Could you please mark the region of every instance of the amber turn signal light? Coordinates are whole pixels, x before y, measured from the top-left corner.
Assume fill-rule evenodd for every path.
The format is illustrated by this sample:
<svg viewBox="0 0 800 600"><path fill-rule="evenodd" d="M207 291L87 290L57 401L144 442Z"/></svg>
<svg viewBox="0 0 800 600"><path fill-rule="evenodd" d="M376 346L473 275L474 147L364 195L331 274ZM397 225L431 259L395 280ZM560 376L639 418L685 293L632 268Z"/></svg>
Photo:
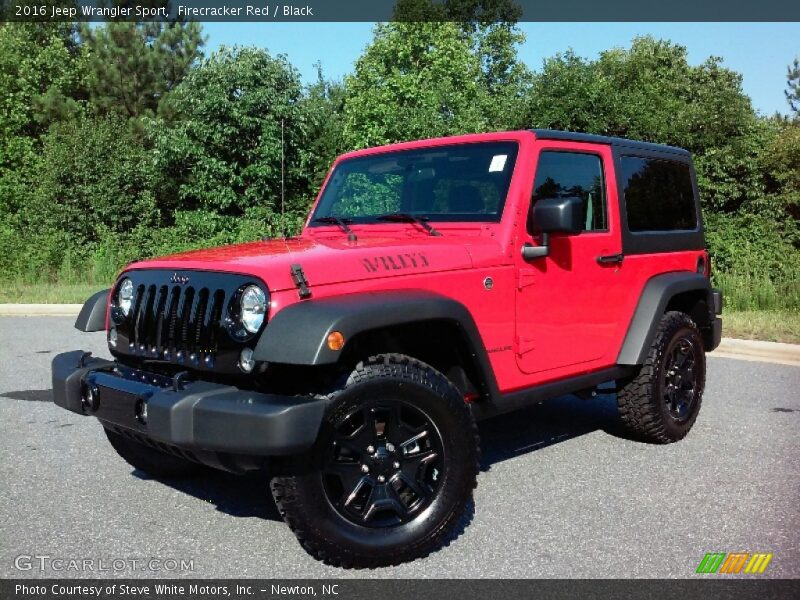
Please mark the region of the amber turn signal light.
<svg viewBox="0 0 800 600"><path fill-rule="evenodd" d="M342 350L345 342L344 337L342 333L338 331L332 331L327 337L327 344L329 348L334 351Z"/></svg>

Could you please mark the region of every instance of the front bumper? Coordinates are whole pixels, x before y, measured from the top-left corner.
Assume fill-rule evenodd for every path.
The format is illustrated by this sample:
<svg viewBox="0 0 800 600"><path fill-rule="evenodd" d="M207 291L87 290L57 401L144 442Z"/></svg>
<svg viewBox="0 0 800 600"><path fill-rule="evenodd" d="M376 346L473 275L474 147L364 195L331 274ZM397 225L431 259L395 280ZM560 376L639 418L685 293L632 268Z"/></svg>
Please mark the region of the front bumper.
<svg viewBox="0 0 800 600"><path fill-rule="evenodd" d="M310 448L316 440L326 405L325 400L261 393L203 381L180 382L164 377L124 368L112 361L91 357L80 350L57 355L52 361L52 380L54 403L79 414L98 417L106 427L121 428L136 438L158 441L184 450L247 456L287 455L302 452ZM92 389L94 402L88 403L83 400L85 389ZM141 416L143 403L146 403L146 419Z"/></svg>

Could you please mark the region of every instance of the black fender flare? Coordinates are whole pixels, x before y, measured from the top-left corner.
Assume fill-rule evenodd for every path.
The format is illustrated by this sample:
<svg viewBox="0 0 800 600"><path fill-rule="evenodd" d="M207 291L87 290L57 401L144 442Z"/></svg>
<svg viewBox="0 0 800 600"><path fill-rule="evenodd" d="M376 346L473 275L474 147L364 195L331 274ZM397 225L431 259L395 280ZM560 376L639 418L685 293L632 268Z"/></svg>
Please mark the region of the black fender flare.
<svg viewBox="0 0 800 600"><path fill-rule="evenodd" d="M106 314L110 289L106 289L93 294L83 305L74 325L75 328L83 332L92 332L105 330L106 326Z"/></svg>
<svg viewBox="0 0 800 600"><path fill-rule="evenodd" d="M436 293L419 290L397 290L343 295L305 301L291 305L279 311L268 323L254 350L253 358L257 361L297 365L317 365L336 364L343 351L333 351L327 347L327 337L333 330L344 334L345 343L358 334L384 327L435 320L446 320L456 325L463 335L464 343L469 344L468 353L473 360L483 381L476 382L489 397L497 397L497 385L483 342L471 313L463 304L451 298Z"/></svg>
<svg viewBox="0 0 800 600"><path fill-rule="evenodd" d="M712 291L709 280L704 275L687 271L666 273L652 277L645 285L627 332L616 362L620 365L638 365L643 364L645 357L655 335L660 321L671 299L678 294L690 291L702 291L706 293L709 308L713 309Z"/></svg>

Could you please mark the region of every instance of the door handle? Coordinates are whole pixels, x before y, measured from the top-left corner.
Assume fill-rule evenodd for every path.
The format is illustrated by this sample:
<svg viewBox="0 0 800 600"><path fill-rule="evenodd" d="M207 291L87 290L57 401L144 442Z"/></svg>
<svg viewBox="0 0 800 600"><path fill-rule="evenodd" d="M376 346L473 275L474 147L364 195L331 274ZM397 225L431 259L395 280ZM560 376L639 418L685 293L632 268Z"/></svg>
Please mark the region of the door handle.
<svg viewBox="0 0 800 600"><path fill-rule="evenodd" d="M597 257L597 263L602 265L607 264L619 264L623 262L624 256L621 252L616 254L608 255L602 255Z"/></svg>

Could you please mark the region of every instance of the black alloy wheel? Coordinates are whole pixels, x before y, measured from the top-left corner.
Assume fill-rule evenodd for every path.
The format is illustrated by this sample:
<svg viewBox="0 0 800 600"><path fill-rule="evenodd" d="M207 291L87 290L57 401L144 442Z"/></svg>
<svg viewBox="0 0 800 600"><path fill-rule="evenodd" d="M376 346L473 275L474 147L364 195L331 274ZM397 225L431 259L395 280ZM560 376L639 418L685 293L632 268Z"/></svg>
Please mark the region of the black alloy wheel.
<svg viewBox="0 0 800 600"><path fill-rule="evenodd" d="M330 503L338 512L353 523L373 527L388 527L408 522L429 505L437 492L442 474L446 467L446 459L441 435L433 422L422 410L404 402L378 401L357 408L334 424L333 438L323 470L325 492Z"/></svg>
<svg viewBox="0 0 800 600"><path fill-rule="evenodd" d="M662 385L664 401L669 415L678 423L684 423L689 419L698 396L698 370L697 351L691 337L681 337L673 340L671 346L667 349L665 365L662 375L663 379Z"/></svg>
<svg viewBox="0 0 800 600"><path fill-rule="evenodd" d="M438 370L413 358L398 354L383 354L360 361L344 379L324 397L330 401L315 446L306 453L275 463L271 488L279 511L304 548L313 556L329 564L349 568L372 568L397 564L424 556L455 540L472 517L472 493L479 470L479 439L474 417L460 390Z"/></svg>

